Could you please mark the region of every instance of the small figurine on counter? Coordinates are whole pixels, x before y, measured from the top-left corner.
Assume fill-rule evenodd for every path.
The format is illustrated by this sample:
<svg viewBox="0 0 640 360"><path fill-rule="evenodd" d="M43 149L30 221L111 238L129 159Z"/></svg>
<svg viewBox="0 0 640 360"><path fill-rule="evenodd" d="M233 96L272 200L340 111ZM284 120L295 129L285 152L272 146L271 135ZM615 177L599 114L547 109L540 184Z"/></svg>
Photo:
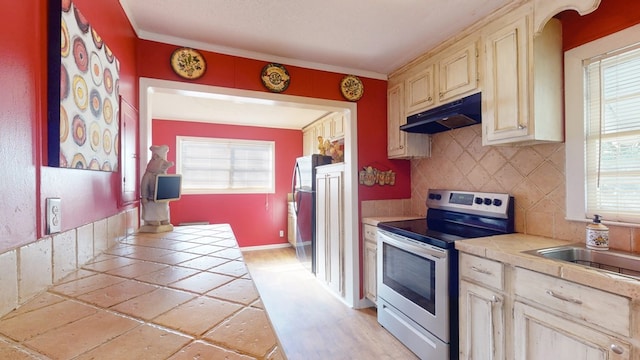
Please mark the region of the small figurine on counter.
<svg viewBox="0 0 640 360"><path fill-rule="evenodd" d="M146 170L141 180L141 212L144 225L140 230L142 232L161 232L170 231L174 228L170 223L169 205L168 202L155 202L154 197L156 180L157 174L166 174L167 170L175 164L165 159L169 149L167 145L152 145L150 149L153 155L147 165Z"/></svg>
<svg viewBox="0 0 640 360"><path fill-rule="evenodd" d="M329 150L331 146L329 140L324 140L322 136L318 136L317 141L318 139L318 146L319 154L322 155L328 155L327 153Z"/></svg>

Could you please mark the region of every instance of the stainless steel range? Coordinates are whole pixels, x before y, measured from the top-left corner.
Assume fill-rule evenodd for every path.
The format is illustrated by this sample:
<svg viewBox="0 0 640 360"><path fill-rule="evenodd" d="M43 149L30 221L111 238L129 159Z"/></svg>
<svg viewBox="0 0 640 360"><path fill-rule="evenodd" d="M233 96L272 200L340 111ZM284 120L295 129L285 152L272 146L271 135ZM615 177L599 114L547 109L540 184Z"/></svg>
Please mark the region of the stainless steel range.
<svg viewBox="0 0 640 360"><path fill-rule="evenodd" d="M429 190L426 203L428 209L426 219L378 223L378 322L422 359L437 360L458 358L458 254L454 247L454 242L472 238L510 233L514 232L514 199L507 194L444 190Z"/></svg>

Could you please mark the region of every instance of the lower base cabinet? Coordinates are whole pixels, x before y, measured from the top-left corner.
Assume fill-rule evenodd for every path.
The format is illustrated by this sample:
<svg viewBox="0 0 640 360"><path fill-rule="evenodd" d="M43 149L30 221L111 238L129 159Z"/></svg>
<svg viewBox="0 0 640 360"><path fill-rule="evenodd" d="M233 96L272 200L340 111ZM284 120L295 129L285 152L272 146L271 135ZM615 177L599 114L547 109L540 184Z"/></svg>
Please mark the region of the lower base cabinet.
<svg viewBox="0 0 640 360"><path fill-rule="evenodd" d="M466 281L460 281L460 288L460 359L471 359L500 360L505 358L505 315L504 302L500 294L489 289Z"/></svg>
<svg viewBox="0 0 640 360"><path fill-rule="evenodd" d="M375 303L377 302L377 227L372 225L364 224L363 226L364 242L364 252L363 261L364 259L363 270L364 275L363 284L365 297Z"/></svg>
<svg viewBox="0 0 640 360"><path fill-rule="evenodd" d="M516 301L514 307L514 319L515 359L520 360L574 359L605 360L625 360L631 358L631 345L617 338L591 328L549 313L545 311Z"/></svg>
<svg viewBox="0 0 640 360"><path fill-rule="evenodd" d="M617 360L640 359L640 329L634 324L636 300L549 275L461 252L460 257L460 300L459 304L460 320L460 359L479 359L500 360L504 359L527 360L570 359L603 360Z"/></svg>

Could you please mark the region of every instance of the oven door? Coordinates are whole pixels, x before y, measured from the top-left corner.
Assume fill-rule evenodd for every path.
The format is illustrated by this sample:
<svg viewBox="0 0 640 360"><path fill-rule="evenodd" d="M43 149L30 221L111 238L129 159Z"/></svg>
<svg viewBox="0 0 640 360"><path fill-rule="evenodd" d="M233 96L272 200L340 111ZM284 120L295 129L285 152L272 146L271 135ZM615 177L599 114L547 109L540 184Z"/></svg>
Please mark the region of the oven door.
<svg viewBox="0 0 640 360"><path fill-rule="evenodd" d="M449 343L449 333L448 254L447 250L378 229L378 297L445 343Z"/></svg>

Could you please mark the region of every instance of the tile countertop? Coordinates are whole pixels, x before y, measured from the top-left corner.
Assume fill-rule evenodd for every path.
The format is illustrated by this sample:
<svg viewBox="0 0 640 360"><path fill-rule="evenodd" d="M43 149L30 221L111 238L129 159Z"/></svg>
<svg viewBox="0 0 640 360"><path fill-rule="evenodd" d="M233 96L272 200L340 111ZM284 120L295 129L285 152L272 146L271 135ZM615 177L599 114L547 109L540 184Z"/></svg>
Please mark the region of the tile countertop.
<svg viewBox="0 0 640 360"><path fill-rule="evenodd" d="M381 222L385 222L400 221L407 220L420 219L425 218L424 216L412 215L406 215L404 216L390 216L368 217L362 218L362 223L374 226L377 226Z"/></svg>
<svg viewBox="0 0 640 360"><path fill-rule="evenodd" d="M472 239L456 242L455 246L459 251L499 261L505 264L528 269L568 280L577 283L635 299L640 299L640 280L571 263L548 259L523 253L525 251L557 246L561 246L574 243L562 240L515 233L513 234L503 235Z"/></svg>
<svg viewBox="0 0 640 360"><path fill-rule="evenodd" d="M182 360L200 358L215 359L282 360L286 358L268 315L246 266L231 227L227 224L176 226L173 231L164 233L141 233L130 235L54 285L45 292L0 319L0 359L159 359Z"/></svg>

